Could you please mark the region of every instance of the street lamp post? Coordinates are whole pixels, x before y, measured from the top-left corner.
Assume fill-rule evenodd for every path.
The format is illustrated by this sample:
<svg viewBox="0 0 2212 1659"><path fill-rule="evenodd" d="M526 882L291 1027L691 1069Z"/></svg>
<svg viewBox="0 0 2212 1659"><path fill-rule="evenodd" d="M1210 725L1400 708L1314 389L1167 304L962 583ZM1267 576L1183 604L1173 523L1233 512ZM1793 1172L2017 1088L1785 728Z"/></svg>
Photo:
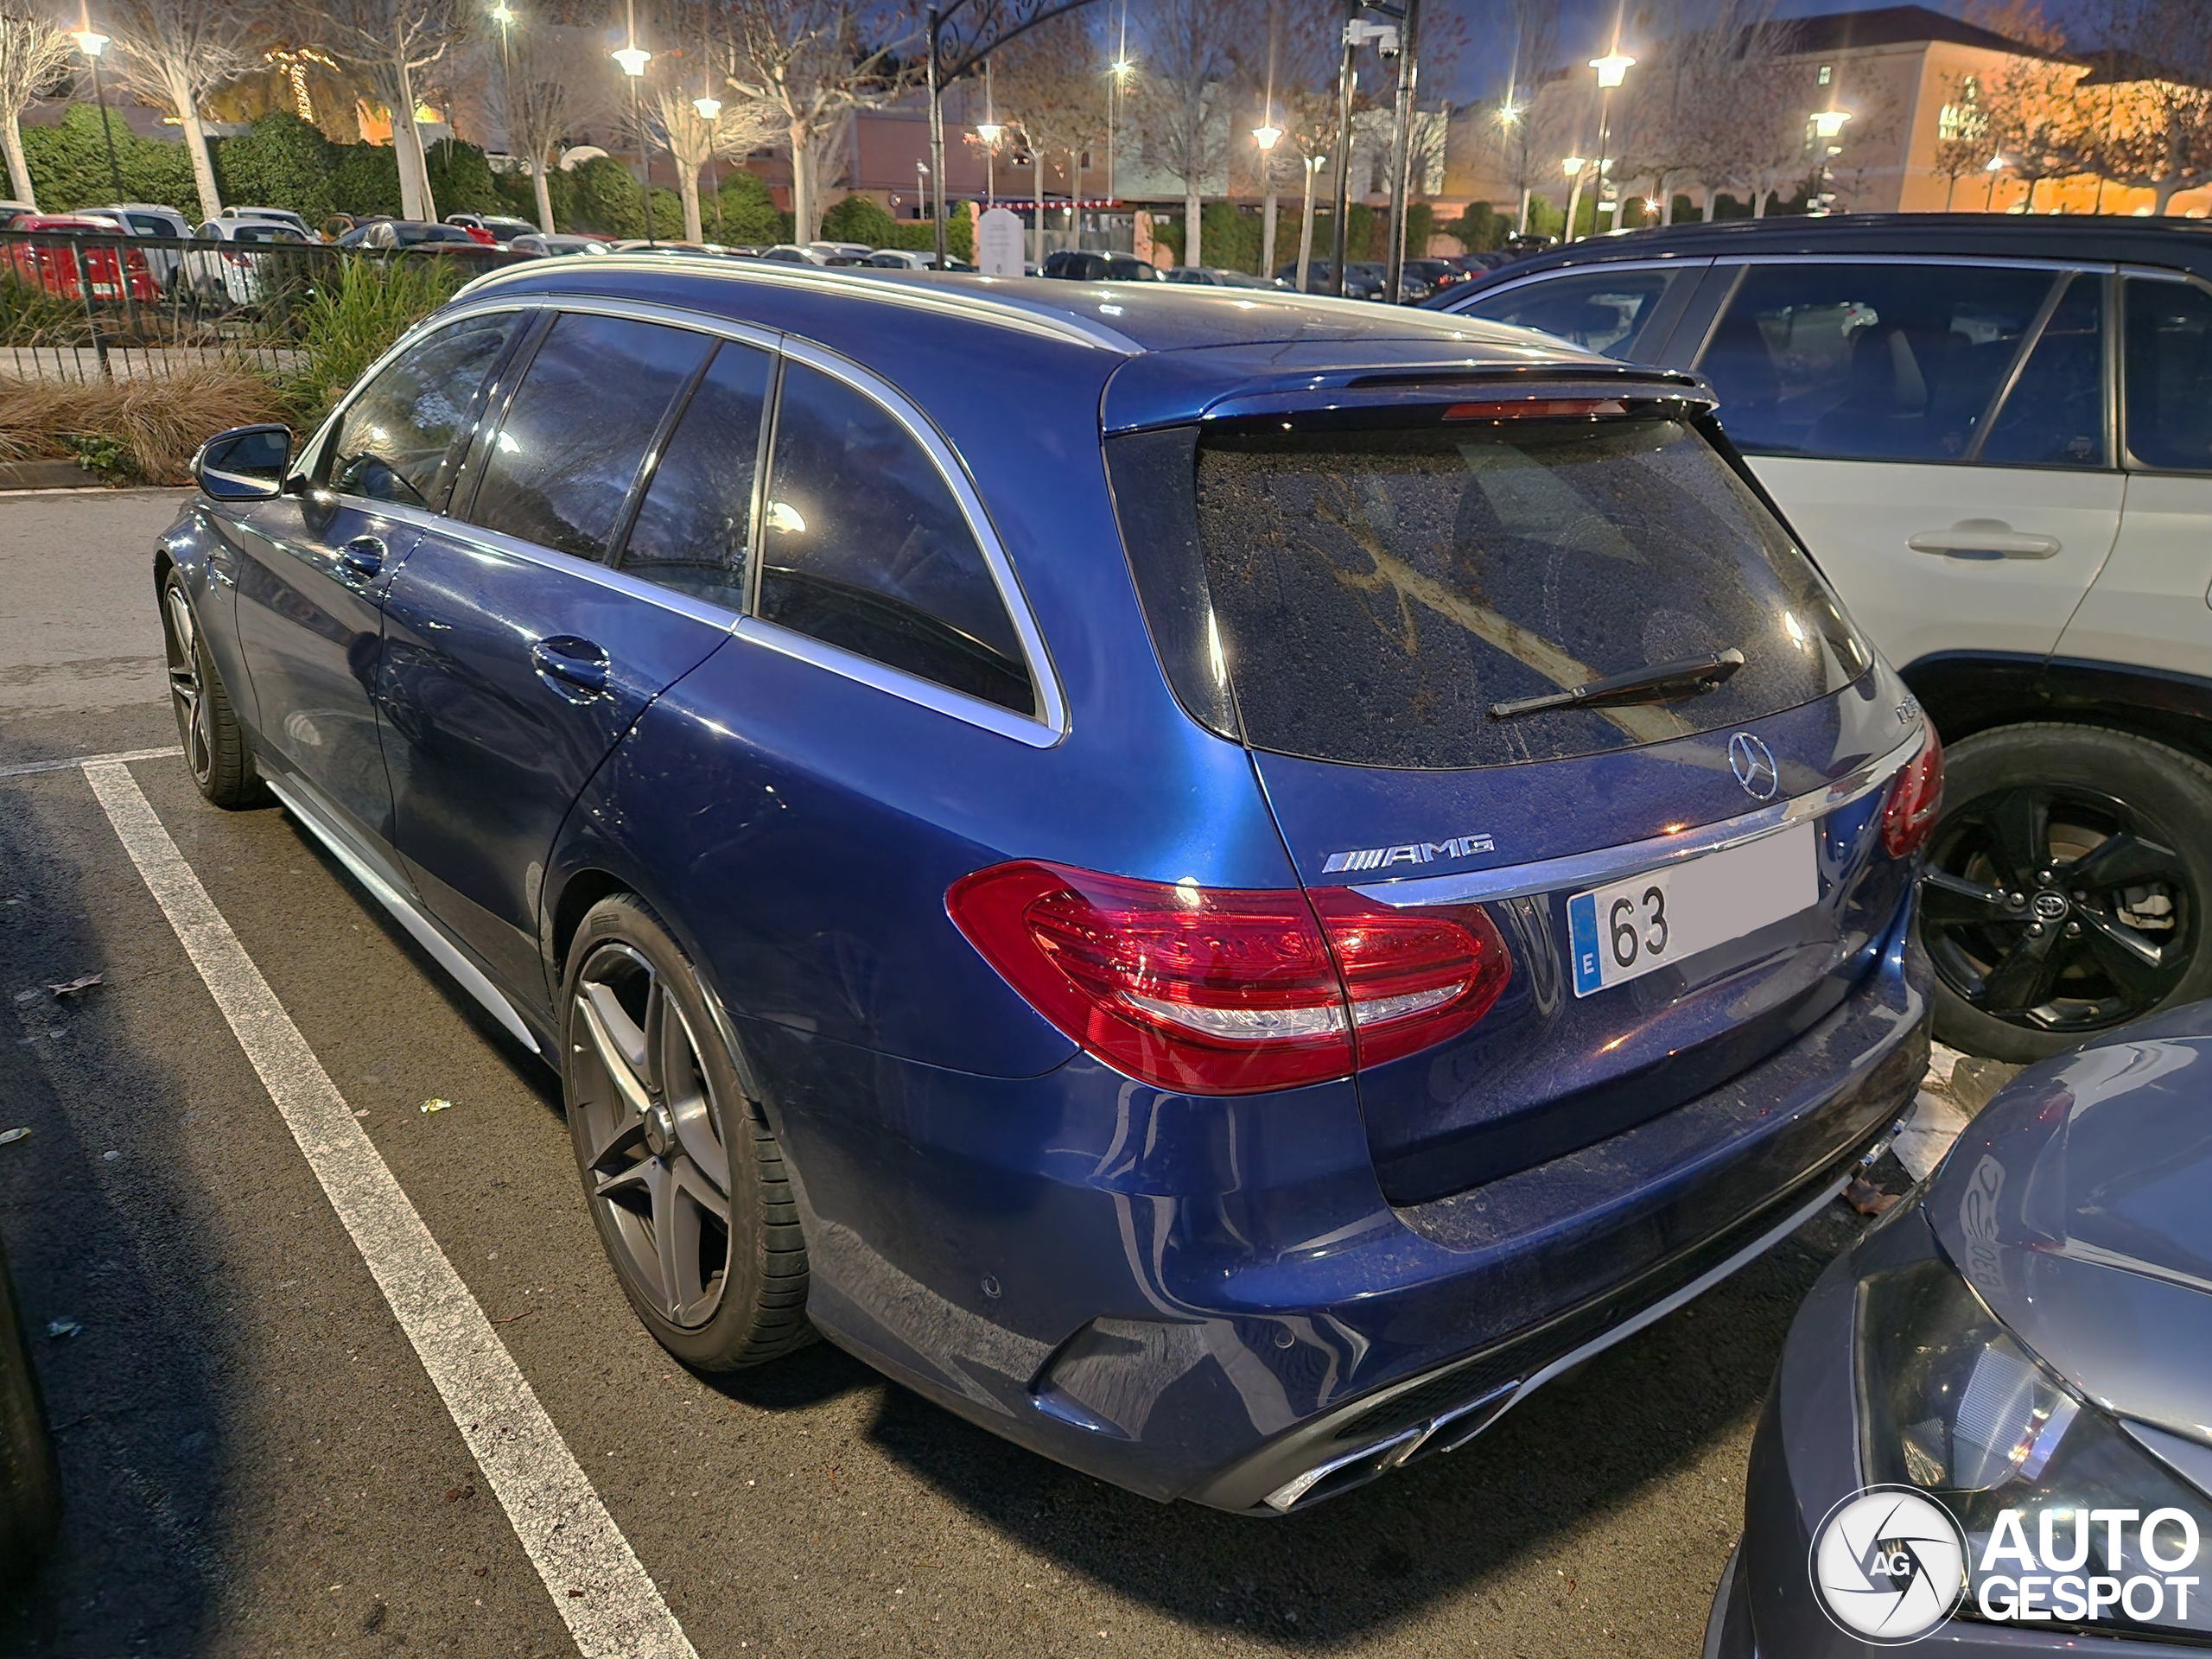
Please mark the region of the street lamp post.
<svg viewBox="0 0 2212 1659"><path fill-rule="evenodd" d="M1985 165L1986 181L1985 212L1993 211L1993 187L1996 175L2003 169L2005 164L2002 154L1999 153L1993 156Z"/></svg>
<svg viewBox="0 0 2212 1659"><path fill-rule="evenodd" d="M501 72L501 121L506 134L506 143L511 154L513 147L512 124L512 82L510 35L511 27L519 16L503 0L496 0L490 15L499 26Z"/></svg>
<svg viewBox="0 0 2212 1659"><path fill-rule="evenodd" d="M610 54L620 66L628 81L634 127L636 127L645 237L650 247L655 242L645 130L642 116L639 84L652 54L635 46L634 21L632 14L628 45Z"/></svg>
<svg viewBox="0 0 2212 1659"><path fill-rule="evenodd" d="M89 63L105 139L111 183L118 205L125 199L118 161L99 71L100 60L110 38L92 29L87 20L85 27L73 34L73 39Z"/></svg>
<svg viewBox="0 0 2212 1659"><path fill-rule="evenodd" d="M715 200L717 239L723 234L723 213L720 199L718 176L715 163L718 120L722 106L721 102L708 92L692 100L694 111L708 126L707 164L709 191Z"/></svg>
<svg viewBox="0 0 2212 1659"><path fill-rule="evenodd" d="M1814 216L1825 215L1827 209L1823 199L1826 194L1828 157L1840 153L1840 146L1834 143L1852 117L1850 112L1831 109L1815 113L1809 118L1816 140L1816 162L1814 186L1808 208Z"/></svg>
<svg viewBox="0 0 2212 1659"><path fill-rule="evenodd" d="M1274 269L1278 219L1274 152L1284 132L1274 124L1271 114L1262 125L1253 130L1254 139L1260 150L1264 186L1262 276L1270 276Z"/></svg>
<svg viewBox="0 0 2212 1659"><path fill-rule="evenodd" d="M985 207L995 205L995 151L1005 130L995 119L994 80L991 66L987 60L985 66L987 106L985 122L977 124L976 131L985 149L987 175Z"/></svg>
<svg viewBox="0 0 2212 1659"><path fill-rule="evenodd" d="M1637 60L1619 52L1617 45L1605 57L1589 60L1589 66L1596 72L1601 97L1598 156L1596 165L1598 199L1602 210L1610 132L1610 104L1612 92L1623 84L1626 71ZM1618 197L1612 229L1618 226Z"/></svg>
<svg viewBox="0 0 2212 1659"><path fill-rule="evenodd" d="M1570 156L1563 159L1562 168L1571 185L1567 207L1566 220L1561 239L1562 245L1573 240L1584 180L1588 163L1584 156Z"/></svg>

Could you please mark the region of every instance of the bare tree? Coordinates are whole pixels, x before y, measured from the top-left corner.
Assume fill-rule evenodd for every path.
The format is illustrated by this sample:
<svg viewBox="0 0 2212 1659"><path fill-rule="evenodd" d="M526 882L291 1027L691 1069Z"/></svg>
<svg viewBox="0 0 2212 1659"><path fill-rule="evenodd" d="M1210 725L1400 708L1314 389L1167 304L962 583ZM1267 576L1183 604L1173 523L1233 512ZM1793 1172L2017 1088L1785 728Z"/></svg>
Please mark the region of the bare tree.
<svg viewBox="0 0 2212 1659"><path fill-rule="evenodd" d="M1051 155L1065 156L1071 200L1081 196L1082 156L1094 148L1102 148L1106 141L1109 84L1094 41L1080 14L1067 14L1035 25L996 50L991 58L999 109L1020 128L1031 158L1036 198L1035 259L1042 263L1044 169Z"/></svg>
<svg viewBox="0 0 2212 1659"><path fill-rule="evenodd" d="M1184 188L1185 215L1183 263L1190 267L1202 264L1202 207L1206 185L1224 172L1230 152L1230 79L1235 66L1232 46L1241 34L1249 35L1252 22L1245 0L1156 0L1146 26L1146 56L1134 101L1145 158L1178 181Z"/></svg>
<svg viewBox="0 0 2212 1659"><path fill-rule="evenodd" d="M121 66L125 83L143 102L171 111L181 129L204 219L219 215L222 207L200 113L200 101L211 92L237 78L251 61L245 43L256 21L252 10L233 0L108 0L105 12L123 53Z"/></svg>
<svg viewBox="0 0 2212 1659"><path fill-rule="evenodd" d="M2125 168L2124 144L2115 137L2094 131L2082 119L2087 111L2076 102L2072 87L2083 71L2075 63L2021 56L1989 79L1982 99L1987 111L1987 135L1994 158L2001 159L2004 170L2027 185L2026 212L2034 212L2036 189L2043 180L2109 168Z"/></svg>
<svg viewBox="0 0 2212 1659"><path fill-rule="evenodd" d="M2070 133L2060 141L2082 169L2125 187L2152 190L2157 215L2169 213L2173 196L2212 182L2212 11L2199 0L2125 0L2113 22L2105 48L2091 55L2090 83L2116 83L2109 100L2109 119L2097 120L2069 82L2068 104L2077 114Z"/></svg>
<svg viewBox="0 0 2212 1659"><path fill-rule="evenodd" d="M920 65L900 60L895 49L902 43L871 32L887 15L882 9L847 0L728 0L726 24L732 33L735 61L728 83L747 102L766 107L791 148L795 235L802 243L818 235L823 210L823 189L827 167L855 111L889 103L920 79Z"/></svg>
<svg viewBox="0 0 2212 1659"><path fill-rule="evenodd" d="M1537 186L1553 181L1557 159L1534 147L1536 124L1534 115L1537 85L1558 55L1558 9L1555 0L1507 0L1506 15L1513 31L1515 45L1506 91L1487 127L1500 175L1517 193L1516 231L1527 232L1531 194Z"/></svg>
<svg viewBox="0 0 2212 1659"><path fill-rule="evenodd" d="M1954 208L1956 186L1961 179L1987 171L1997 149L1990 135L1989 114L1981 99L1980 76L1963 73L1946 77L1942 84L1944 101L1939 112L1938 137L1932 156L1931 172L1946 181L1945 212Z"/></svg>
<svg viewBox="0 0 2212 1659"><path fill-rule="evenodd" d="M391 111L393 144L398 168L403 216L411 219L434 219L436 208L429 183L423 145L416 119L419 75L437 63L458 38L461 22L454 0L317 0L327 48L342 64L360 74Z"/></svg>
<svg viewBox="0 0 2212 1659"><path fill-rule="evenodd" d="M713 158L744 156L769 139L775 130L774 115L762 105L747 102L723 103L711 118L702 114L689 87L663 86L654 93L646 112L656 138L667 149L677 168L687 241L703 241L700 173Z"/></svg>
<svg viewBox="0 0 2212 1659"><path fill-rule="evenodd" d="M35 207L35 199L21 138L20 115L67 63L71 47L69 37L45 17L10 10L0 12L0 148L4 148L11 193L20 201Z"/></svg>
<svg viewBox="0 0 2212 1659"><path fill-rule="evenodd" d="M602 86L605 79L576 74L562 37L550 27L527 23L511 37L504 73L504 97L510 152L524 159L531 173L540 229L550 235L556 230L548 175L570 134L607 111L608 99L591 98L583 88Z"/></svg>

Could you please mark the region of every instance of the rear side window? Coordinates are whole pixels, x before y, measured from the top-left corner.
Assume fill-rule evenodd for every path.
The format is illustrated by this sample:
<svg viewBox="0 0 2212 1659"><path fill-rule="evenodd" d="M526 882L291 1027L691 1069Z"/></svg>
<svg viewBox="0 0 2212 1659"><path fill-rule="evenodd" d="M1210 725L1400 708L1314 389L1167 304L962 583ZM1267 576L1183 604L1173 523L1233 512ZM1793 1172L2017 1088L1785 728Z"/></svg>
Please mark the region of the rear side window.
<svg viewBox="0 0 2212 1659"><path fill-rule="evenodd" d="M2126 283L2126 404L2127 447L2133 458L2146 467L2177 471L2212 472L2212 401L2205 391L2212 383L2212 294L2187 283L2129 278Z"/></svg>
<svg viewBox="0 0 2212 1659"><path fill-rule="evenodd" d="M2102 329L2104 281L2094 275L2072 276L1973 459L1986 464L2094 469L2107 465L2104 338Z"/></svg>
<svg viewBox="0 0 2212 1659"><path fill-rule="evenodd" d="M785 362L763 524L763 560L757 611L760 617L944 686L1027 715L1034 712L1034 698L1017 634L976 537L930 454L888 410L847 385L801 362Z"/></svg>
<svg viewBox="0 0 2212 1659"><path fill-rule="evenodd" d="M1720 398L1719 417L1738 446L1753 453L1936 462L1964 460L2056 276L2049 271L1958 266L1804 264L1749 267L1697 365Z"/></svg>
<svg viewBox="0 0 2212 1659"><path fill-rule="evenodd" d="M1694 429L1672 418L1630 416L1596 422L1516 421L1458 428L1291 434L1254 430L1210 437L1197 450L1197 521L1212 615L1247 739L1259 747L1328 760L1394 767L1467 768L1580 755L1739 724L1815 699L1858 678L1872 660L1808 563L1740 480ZM1490 708L1734 647L1746 664L1717 689L1673 702L1493 718Z"/></svg>
<svg viewBox="0 0 2212 1659"><path fill-rule="evenodd" d="M535 354L488 450L468 518L476 524L584 559L603 558L652 437L675 397L703 364L713 341L696 333L624 319L569 312L559 316Z"/></svg>
<svg viewBox="0 0 2212 1659"><path fill-rule="evenodd" d="M772 365L768 353L736 342L724 342L692 395L664 448L621 555L621 568L645 579L741 613L744 608L754 480L764 407Z"/></svg>
<svg viewBox="0 0 2212 1659"><path fill-rule="evenodd" d="M467 319L437 331L386 367L348 408L331 448L330 484L341 493L425 508L433 503L440 469L483 384L505 353L524 314L503 312Z"/></svg>
<svg viewBox="0 0 2212 1659"><path fill-rule="evenodd" d="M1601 271L1538 282L1473 302L1459 314L1484 320L1535 329L1617 359L1627 359L1656 311L1660 298L1679 273L1660 270Z"/></svg>

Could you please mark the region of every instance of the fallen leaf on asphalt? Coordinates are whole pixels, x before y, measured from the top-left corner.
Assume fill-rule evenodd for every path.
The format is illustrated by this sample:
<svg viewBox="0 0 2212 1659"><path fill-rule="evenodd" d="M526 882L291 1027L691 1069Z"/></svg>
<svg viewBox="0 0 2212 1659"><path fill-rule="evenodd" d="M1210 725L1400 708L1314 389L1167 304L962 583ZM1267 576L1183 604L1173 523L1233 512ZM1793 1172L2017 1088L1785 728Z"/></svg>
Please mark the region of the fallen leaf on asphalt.
<svg viewBox="0 0 2212 1659"><path fill-rule="evenodd" d="M454 1103L449 1100L442 1097L430 1097L423 1103L420 1109L423 1113L427 1114L449 1109Z"/></svg>
<svg viewBox="0 0 2212 1659"><path fill-rule="evenodd" d="M61 983L48 985L48 988L55 998L63 998L77 995L92 988L101 987L104 983L104 975L93 972Z"/></svg>
<svg viewBox="0 0 2212 1659"><path fill-rule="evenodd" d="M23 990L16 995L15 1001L18 1006L27 1005L41 999L41 993L36 987Z"/></svg>
<svg viewBox="0 0 2212 1659"><path fill-rule="evenodd" d="M6 1144L26 1138L30 1133L29 1128L26 1126L11 1128L0 1133L0 1144Z"/></svg>
<svg viewBox="0 0 2212 1659"><path fill-rule="evenodd" d="M59 1319L49 1321L46 1328L46 1333L50 1339L66 1339L79 1334L83 1329L81 1323L73 1319Z"/></svg>
<svg viewBox="0 0 2212 1659"><path fill-rule="evenodd" d="M586 1592L581 1588L569 1588L567 1592L567 1595L572 1599L582 1599Z"/></svg>
<svg viewBox="0 0 2212 1659"><path fill-rule="evenodd" d="M1898 1195L1885 1192L1865 1179L1853 1179L1841 1195L1859 1214L1880 1217L1902 1201Z"/></svg>

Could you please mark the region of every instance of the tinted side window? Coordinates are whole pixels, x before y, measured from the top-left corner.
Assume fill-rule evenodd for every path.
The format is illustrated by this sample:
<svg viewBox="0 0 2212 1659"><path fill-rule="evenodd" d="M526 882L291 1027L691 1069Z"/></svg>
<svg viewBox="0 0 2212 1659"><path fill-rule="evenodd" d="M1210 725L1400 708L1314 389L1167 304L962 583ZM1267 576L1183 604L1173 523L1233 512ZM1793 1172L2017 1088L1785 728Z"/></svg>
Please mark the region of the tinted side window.
<svg viewBox="0 0 2212 1659"><path fill-rule="evenodd" d="M1720 397L1719 418L1738 446L1754 452L1922 461L1963 460L2018 349L2055 278L2043 271L1932 265L1775 265L1748 268L1698 364Z"/></svg>
<svg viewBox="0 0 2212 1659"><path fill-rule="evenodd" d="M2092 275L2072 276L1990 429L1976 459L1985 463L2057 467L2098 467L2106 464L2102 280Z"/></svg>
<svg viewBox="0 0 2212 1659"><path fill-rule="evenodd" d="M1624 359L1653 315L1662 295L1678 273L1656 270L1600 271L1532 283L1477 301L1464 308L1462 315L1540 330L1587 349Z"/></svg>
<svg viewBox="0 0 2212 1659"><path fill-rule="evenodd" d="M2126 284L2126 404L2127 448L2138 461L2152 467L2191 471L2212 471L2212 402L2205 392L2212 376L2212 296L2190 283L2130 278Z"/></svg>
<svg viewBox="0 0 2212 1659"><path fill-rule="evenodd" d="M804 364L787 361L783 377L764 525L759 616L941 684L1027 715L1035 702L1017 636L976 540L931 456L900 423L873 400Z"/></svg>
<svg viewBox="0 0 2212 1659"><path fill-rule="evenodd" d="M437 332L389 365L348 409L331 449L330 483L340 493L423 507L431 505L442 464L484 382L524 321L525 313L504 312L467 319Z"/></svg>
<svg viewBox="0 0 2212 1659"><path fill-rule="evenodd" d="M649 581L701 597L734 611L744 609L754 481L762 416L772 360L766 352L734 342L724 342L690 400L663 452L621 555L621 567Z"/></svg>
<svg viewBox="0 0 2212 1659"><path fill-rule="evenodd" d="M699 368L714 342L700 334L624 319L570 313L559 316L531 361L489 452L467 517L480 525L588 560L603 557L651 440L673 399Z"/></svg>

